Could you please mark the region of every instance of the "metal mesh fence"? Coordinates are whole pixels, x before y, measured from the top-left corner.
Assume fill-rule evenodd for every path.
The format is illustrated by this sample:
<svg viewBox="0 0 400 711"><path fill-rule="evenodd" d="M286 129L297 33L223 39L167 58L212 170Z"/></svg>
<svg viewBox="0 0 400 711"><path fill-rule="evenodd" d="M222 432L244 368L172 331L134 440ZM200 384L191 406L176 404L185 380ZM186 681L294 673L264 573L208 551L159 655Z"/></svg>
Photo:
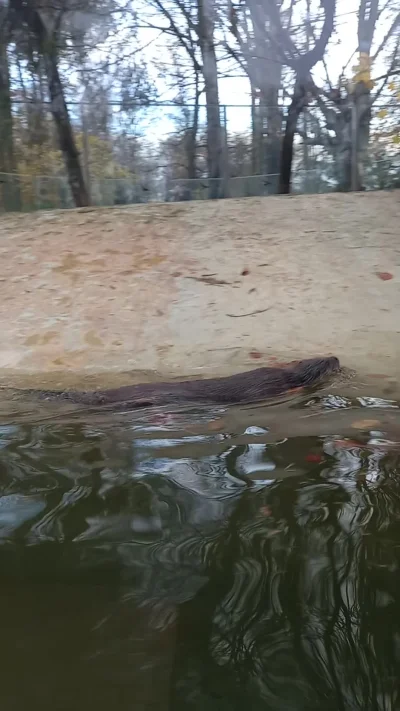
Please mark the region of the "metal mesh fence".
<svg viewBox="0 0 400 711"><path fill-rule="evenodd" d="M285 123L284 111L280 107L221 106L221 178L213 181L207 177L206 110L202 105L196 114L195 106L153 105L138 108L125 107L121 104L106 104L101 111L87 104L73 103L68 107L83 173L89 191L91 204L103 206L153 201L200 200L209 198L212 192L221 198L232 198L273 195L277 193L279 178L279 155ZM327 105L325 113L317 106L309 106L300 118L294 144L292 172L292 193L314 193L350 189L355 142L364 189L382 189L400 186L400 101L373 108L366 134L361 122L355 135L351 128L351 116L335 104ZM48 105L21 102L13 104L13 142L15 173L0 172L0 210L31 210L75 207L73 201L56 130ZM276 123L271 131L272 118Z"/></svg>

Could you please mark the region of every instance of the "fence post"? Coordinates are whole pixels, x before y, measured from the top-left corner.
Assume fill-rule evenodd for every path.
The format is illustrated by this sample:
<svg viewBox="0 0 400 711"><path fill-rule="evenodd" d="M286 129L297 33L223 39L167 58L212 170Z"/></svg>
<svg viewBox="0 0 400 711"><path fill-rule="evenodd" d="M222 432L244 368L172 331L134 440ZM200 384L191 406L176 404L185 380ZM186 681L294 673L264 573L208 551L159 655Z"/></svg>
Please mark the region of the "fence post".
<svg viewBox="0 0 400 711"><path fill-rule="evenodd" d="M40 200L41 185L40 176L37 175L33 177L34 183L34 200L35 210L40 210L41 208L41 198Z"/></svg>
<svg viewBox="0 0 400 711"><path fill-rule="evenodd" d="M304 174L303 191L307 194L311 192L309 182L309 146L307 142L308 134L308 121L307 106L305 106L303 110L303 130L304 134L303 143L303 166Z"/></svg>
<svg viewBox="0 0 400 711"><path fill-rule="evenodd" d="M89 146L85 106L84 101L86 92L84 92L81 102L81 121L82 135L83 157L83 170L88 198L89 206L92 202L91 197L90 163Z"/></svg>
<svg viewBox="0 0 400 711"><path fill-rule="evenodd" d="M352 97L351 108L351 191L357 191L359 188L358 161L358 105L356 93L354 92Z"/></svg>
<svg viewBox="0 0 400 711"><path fill-rule="evenodd" d="M227 121L227 109L226 105L223 105L223 168L222 172L223 176L223 196L227 198L227 189L229 182L230 173L229 168L229 157L228 144Z"/></svg>

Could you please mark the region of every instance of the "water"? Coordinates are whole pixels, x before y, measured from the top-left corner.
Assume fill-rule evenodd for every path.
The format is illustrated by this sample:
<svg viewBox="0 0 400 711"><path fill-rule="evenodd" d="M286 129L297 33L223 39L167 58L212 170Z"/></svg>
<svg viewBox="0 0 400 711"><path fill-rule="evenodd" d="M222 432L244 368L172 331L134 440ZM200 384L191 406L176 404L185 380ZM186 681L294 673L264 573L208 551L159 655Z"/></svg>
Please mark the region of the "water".
<svg viewBox="0 0 400 711"><path fill-rule="evenodd" d="M397 400L325 394L305 397L268 407L158 410L135 413L90 412L9 402L0 416L0 550L1 708L7 710L158 711L246 709L280 711L399 709L400 623L400 412Z"/></svg>

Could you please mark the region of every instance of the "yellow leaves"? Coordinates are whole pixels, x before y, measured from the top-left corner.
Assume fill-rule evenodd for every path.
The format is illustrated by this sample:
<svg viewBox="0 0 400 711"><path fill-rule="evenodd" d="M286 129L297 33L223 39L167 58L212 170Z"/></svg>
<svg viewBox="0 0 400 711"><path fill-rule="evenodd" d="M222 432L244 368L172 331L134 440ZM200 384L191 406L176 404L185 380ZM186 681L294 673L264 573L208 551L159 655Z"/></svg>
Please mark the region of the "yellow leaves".
<svg viewBox="0 0 400 711"><path fill-rule="evenodd" d="M57 149L57 140L50 129L41 131L36 128L36 135L18 115L15 119L15 148L16 168L19 175L21 197L25 208L43 206L64 207L68 189L68 183L63 155L61 151ZM120 165L114 158L112 142L96 136L89 136L86 143L90 175L93 181L111 179L109 184L112 194L115 188L114 179L128 178L132 182L136 177L127 169ZM75 140L80 156L81 165L84 169L85 158L83 135L75 132Z"/></svg>
<svg viewBox="0 0 400 711"><path fill-rule="evenodd" d="M18 172L22 174L51 176L58 173L62 165L62 159L61 152L52 149L47 143L43 145L37 145L29 143L28 145L22 144L17 146L17 156Z"/></svg>
<svg viewBox="0 0 400 711"><path fill-rule="evenodd" d="M88 159L91 177L96 179L113 178L124 178L130 175L129 171L118 164L114 159L112 146L110 142L96 136L90 135L87 142L88 148ZM76 141L78 149L81 155L81 159L83 162L83 135L79 132L76 136Z"/></svg>
<svg viewBox="0 0 400 711"><path fill-rule="evenodd" d="M375 137L379 139L386 140L387 145L393 144L399 147L400 143L400 133L398 123L396 120L396 115L393 115L393 112L385 108L382 108L375 112L375 117L383 121L382 128L375 133ZM384 121L387 117L388 121Z"/></svg>
<svg viewBox="0 0 400 711"><path fill-rule="evenodd" d="M371 69L372 61L368 53L360 52L359 56L359 60L357 64L352 67L353 71L353 86L361 82L370 90L374 87L374 82L371 78Z"/></svg>
<svg viewBox="0 0 400 711"><path fill-rule="evenodd" d="M18 173L29 176L46 177L66 177L63 154L57 148L57 144L50 130L40 134L40 140L32 140L32 135L26 128L23 122L16 118L15 125L16 133L15 148ZM95 136L89 135L87 142L87 156L85 156L83 134L76 132L75 137L76 144L80 155L81 166L88 159L90 175L95 179L132 177L132 174L115 160L111 141Z"/></svg>
<svg viewBox="0 0 400 711"><path fill-rule="evenodd" d="M398 82L392 80L388 85L388 89L393 93L394 93L397 100L400 101L400 86Z"/></svg>
<svg viewBox="0 0 400 711"><path fill-rule="evenodd" d="M378 111L376 115L379 119L384 119L388 114L388 110L383 108Z"/></svg>
<svg viewBox="0 0 400 711"><path fill-rule="evenodd" d="M364 430L368 430L376 428L380 426L380 420L366 419L365 420L361 420L355 421L351 424L352 429Z"/></svg>

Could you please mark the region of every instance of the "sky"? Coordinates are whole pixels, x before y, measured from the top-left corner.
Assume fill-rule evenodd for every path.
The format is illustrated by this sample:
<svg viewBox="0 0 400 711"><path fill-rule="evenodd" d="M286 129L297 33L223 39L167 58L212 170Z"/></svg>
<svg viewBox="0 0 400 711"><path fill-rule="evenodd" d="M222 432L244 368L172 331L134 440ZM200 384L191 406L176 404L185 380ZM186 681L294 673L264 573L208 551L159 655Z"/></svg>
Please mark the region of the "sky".
<svg viewBox="0 0 400 711"><path fill-rule="evenodd" d="M331 83L336 85L345 65L345 75L351 78L353 66L357 63L357 33L359 0L337 0L335 30L325 54L325 61ZM251 125L250 88L248 79L244 76L219 78L220 105L226 105L227 127L229 133L244 132L249 130ZM169 55L169 37L159 30L151 28L139 29L134 44L142 48L140 54L147 63L149 74L156 84L160 101L171 102L175 97L175 89L168 88L167 82L159 76L158 65L160 59ZM177 130L173 116L181 111L172 107L157 107L140 111L140 131L150 143L156 143ZM372 55L387 32L393 18L393 14L383 14L375 31ZM132 29L122 27L118 32L118 47L129 55ZM324 66L321 61L312 71L316 84L322 86L327 81ZM294 26L303 26L306 2L300 2L294 5L298 15L293 17ZM324 14L318 0L311 0L311 11L313 18L317 12L320 19L315 32L321 31ZM373 67L372 75L376 77L382 76L385 72L384 51ZM115 47L115 37L108 37L103 53L100 49L95 49L96 60L107 57L107 45ZM200 116L200 123L205 126L204 94L202 100L203 106ZM156 22L162 27L163 20L157 17ZM119 121L117 110L114 117ZM81 80L77 76L77 84ZM234 66L233 60L229 66ZM241 71L237 68L237 75ZM380 101L384 101L383 94ZM380 0L382 4L386 1Z"/></svg>
<svg viewBox="0 0 400 711"><path fill-rule="evenodd" d="M336 84L345 64L347 64L346 75L351 78L352 68L357 60L357 39L358 11L360 0L337 0L336 17L336 30L325 56L326 64L331 82ZM233 78L221 78L219 82L220 105L227 105L228 128L230 132L241 132L250 126L250 88L248 78L237 76ZM167 53L168 38L156 30L142 29L138 37L139 43L145 47L144 54L154 78L156 78L155 60ZM149 123L148 130L160 139L160 132L166 134L173 130L173 123L165 110L159 121L154 122L154 116ZM380 44L390 25L390 15L386 14L382 16L375 32L373 50ZM316 85L321 85L327 80L323 64L319 63L312 72ZM157 82L161 100L167 101L174 99L174 91L168 91L166 85L158 77ZM383 53L375 64L372 71L373 76L380 76L386 72ZM299 15L296 23L301 24L305 16ZM323 11L319 10L321 21L318 28L322 27ZM305 3L300 3L296 6L302 8L299 12L304 11ZM203 113L201 120L205 120L205 110Z"/></svg>

